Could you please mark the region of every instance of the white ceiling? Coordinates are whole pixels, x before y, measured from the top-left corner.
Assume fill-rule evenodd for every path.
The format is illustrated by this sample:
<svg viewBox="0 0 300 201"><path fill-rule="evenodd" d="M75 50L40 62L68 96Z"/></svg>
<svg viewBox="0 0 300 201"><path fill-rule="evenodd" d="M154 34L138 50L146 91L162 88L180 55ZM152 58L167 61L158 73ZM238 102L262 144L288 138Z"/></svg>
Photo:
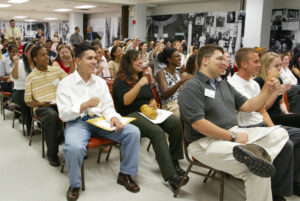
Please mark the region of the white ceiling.
<svg viewBox="0 0 300 201"><path fill-rule="evenodd" d="M34 19L38 21L46 21L42 18L50 17L57 18L57 21L69 21L68 12L54 12L54 9L65 8L73 10L69 12L79 12L87 14L98 13L121 12L121 6L124 5L146 4L151 7L155 7L161 4L187 3L192 2L196 2L203 1L201 2L210 1L222 1L220 0L29 0L29 2L21 4L14 4L8 3L8 0L0 0L0 4L10 4L13 6L6 8L0 8L0 20L7 20L11 19L15 16L28 16L28 19ZM95 5L97 7L87 10L82 10L73 8L76 6L83 5L88 5ZM18 18L14 20L19 20Z"/></svg>

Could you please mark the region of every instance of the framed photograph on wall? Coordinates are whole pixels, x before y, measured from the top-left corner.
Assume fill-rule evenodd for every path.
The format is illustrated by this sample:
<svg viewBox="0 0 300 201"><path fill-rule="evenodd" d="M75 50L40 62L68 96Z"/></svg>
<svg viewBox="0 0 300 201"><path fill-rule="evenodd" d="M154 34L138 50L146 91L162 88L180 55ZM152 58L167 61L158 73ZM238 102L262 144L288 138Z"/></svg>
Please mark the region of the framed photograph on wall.
<svg viewBox="0 0 300 201"><path fill-rule="evenodd" d="M206 16L205 20L205 24L208 26L213 26L214 24L214 16Z"/></svg>
<svg viewBox="0 0 300 201"><path fill-rule="evenodd" d="M227 23L235 23L236 19L235 13L236 14L233 10L233 12L228 12L227 17Z"/></svg>

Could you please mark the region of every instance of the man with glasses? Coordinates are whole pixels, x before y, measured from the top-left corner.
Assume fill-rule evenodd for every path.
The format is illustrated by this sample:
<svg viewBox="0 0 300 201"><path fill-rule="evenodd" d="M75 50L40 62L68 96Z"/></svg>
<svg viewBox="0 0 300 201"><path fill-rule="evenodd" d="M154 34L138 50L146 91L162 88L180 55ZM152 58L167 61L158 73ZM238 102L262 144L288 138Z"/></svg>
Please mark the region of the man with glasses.
<svg viewBox="0 0 300 201"><path fill-rule="evenodd" d="M249 128L239 128L235 110L247 112L251 112L263 107L265 102L270 96L280 85L277 78L279 74L274 72L270 74L263 90L254 98L248 99L235 90L227 81L219 80L220 75L226 69L226 62L223 49L221 47L213 45L205 45L199 51L197 58L197 62L199 70L192 79L186 82L179 96L179 104L181 115L184 121L186 139L189 143L189 150L194 157L201 162L215 169L223 171L243 180L245 183L246 201L272 201L271 182L267 177L271 177L275 172L274 167L271 162L281 151L288 139L288 134L283 128L263 128L259 127Z"/></svg>

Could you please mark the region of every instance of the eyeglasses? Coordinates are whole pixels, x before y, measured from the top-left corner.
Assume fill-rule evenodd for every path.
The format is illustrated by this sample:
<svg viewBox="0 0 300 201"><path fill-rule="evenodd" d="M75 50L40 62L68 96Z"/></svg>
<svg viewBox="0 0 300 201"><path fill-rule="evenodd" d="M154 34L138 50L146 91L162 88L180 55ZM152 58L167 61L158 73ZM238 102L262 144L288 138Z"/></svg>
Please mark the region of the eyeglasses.
<svg viewBox="0 0 300 201"><path fill-rule="evenodd" d="M171 57L179 58L182 56L179 55L176 55L174 56Z"/></svg>

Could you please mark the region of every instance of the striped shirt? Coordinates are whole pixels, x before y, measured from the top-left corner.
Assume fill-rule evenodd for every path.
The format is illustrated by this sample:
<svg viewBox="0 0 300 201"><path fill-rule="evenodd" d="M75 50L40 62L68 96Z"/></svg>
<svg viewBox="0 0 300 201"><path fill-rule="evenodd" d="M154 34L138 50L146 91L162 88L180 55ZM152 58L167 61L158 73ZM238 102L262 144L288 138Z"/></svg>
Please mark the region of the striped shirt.
<svg viewBox="0 0 300 201"><path fill-rule="evenodd" d="M36 67L27 77L26 81L25 98L24 96L25 102L37 101L40 102L47 102L45 101L55 102L56 100L56 93L57 87L59 83L63 78L67 76L67 75L60 67L56 66L48 66L47 71L39 71Z"/></svg>

